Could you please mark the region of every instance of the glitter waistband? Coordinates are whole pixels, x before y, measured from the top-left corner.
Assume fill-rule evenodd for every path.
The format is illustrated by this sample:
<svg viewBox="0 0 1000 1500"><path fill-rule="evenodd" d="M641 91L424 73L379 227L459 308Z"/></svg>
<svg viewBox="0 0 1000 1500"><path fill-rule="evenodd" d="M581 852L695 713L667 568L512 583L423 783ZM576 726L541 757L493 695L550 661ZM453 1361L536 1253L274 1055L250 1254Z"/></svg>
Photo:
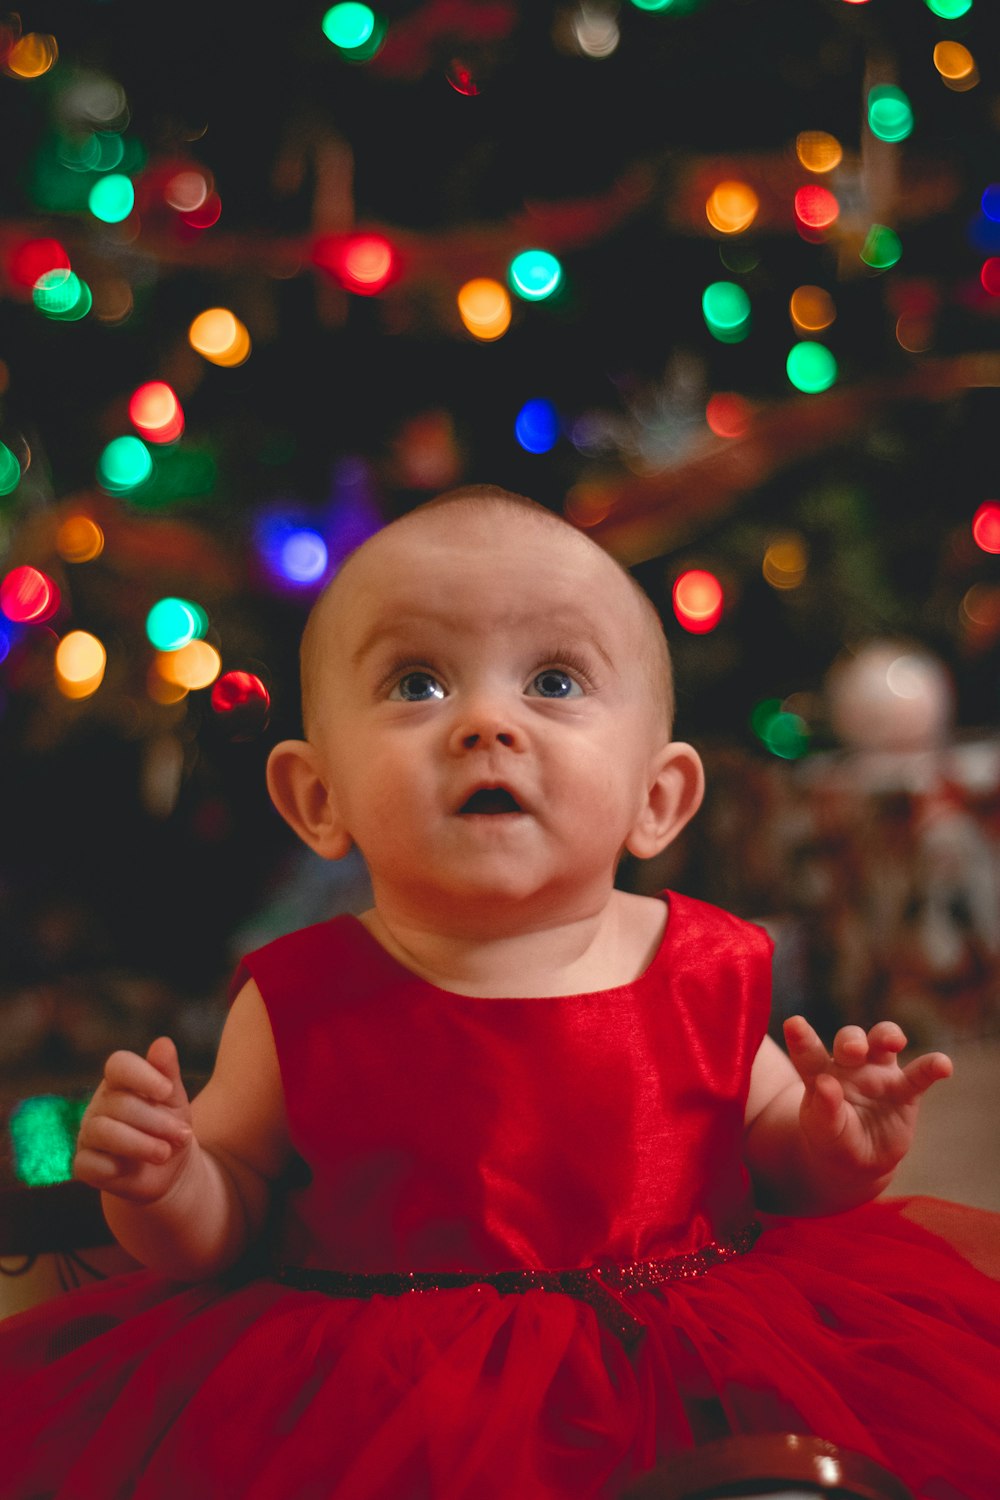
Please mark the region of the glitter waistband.
<svg viewBox="0 0 1000 1500"><path fill-rule="evenodd" d="M414 1272L358 1273L282 1265L274 1274L283 1285L342 1298L365 1298L454 1289L491 1287L505 1295L531 1291L560 1292L586 1301L619 1338L631 1343L646 1326L623 1299L625 1294L655 1288L665 1283L696 1278L750 1250L761 1232L760 1223L752 1222L732 1234L714 1240L695 1251L663 1259L626 1263L613 1263L563 1270L525 1268L492 1272Z"/></svg>

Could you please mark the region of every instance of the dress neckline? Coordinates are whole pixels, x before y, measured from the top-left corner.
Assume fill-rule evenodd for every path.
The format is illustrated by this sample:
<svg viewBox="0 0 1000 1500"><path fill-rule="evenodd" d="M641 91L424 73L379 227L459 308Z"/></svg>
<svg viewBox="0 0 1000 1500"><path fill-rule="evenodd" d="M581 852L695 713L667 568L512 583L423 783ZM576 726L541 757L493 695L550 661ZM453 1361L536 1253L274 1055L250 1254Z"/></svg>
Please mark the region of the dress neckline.
<svg viewBox="0 0 1000 1500"><path fill-rule="evenodd" d="M403 976L412 983L420 984L440 999L469 1004L524 1004L539 1005L556 1001L591 1002L635 991L653 981L664 963L677 926L675 903L681 898L671 891L660 891L655 896L667 906L667 916L659 941L646 968L632 980L605 989L543 996L518 995L509 996L472 995L440 987L410 968L381 944L356 914L349 914L346 919L352 924L375 959L395 974Z"/></svg>

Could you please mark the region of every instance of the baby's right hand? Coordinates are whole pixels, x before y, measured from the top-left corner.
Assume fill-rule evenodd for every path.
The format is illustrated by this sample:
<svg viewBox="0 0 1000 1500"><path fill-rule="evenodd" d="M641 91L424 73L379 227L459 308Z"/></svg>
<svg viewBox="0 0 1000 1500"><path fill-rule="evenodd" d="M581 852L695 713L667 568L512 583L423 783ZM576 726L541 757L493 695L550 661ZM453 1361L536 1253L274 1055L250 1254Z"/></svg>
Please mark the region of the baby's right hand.
<svg viewBox="0 0 1000 1500"><path fill-rule="evenodd" d="M114 1052L106 1062L103 1080L91 1100L81 1122L73 1168L74 1177L102 1191L142 1205L158 1201L168 1193L198 1147L191 1126L191 1108L181 1077L176 1049L170 1038L160 1037L151 1044L145 1058L127 1051Z"/></svg>

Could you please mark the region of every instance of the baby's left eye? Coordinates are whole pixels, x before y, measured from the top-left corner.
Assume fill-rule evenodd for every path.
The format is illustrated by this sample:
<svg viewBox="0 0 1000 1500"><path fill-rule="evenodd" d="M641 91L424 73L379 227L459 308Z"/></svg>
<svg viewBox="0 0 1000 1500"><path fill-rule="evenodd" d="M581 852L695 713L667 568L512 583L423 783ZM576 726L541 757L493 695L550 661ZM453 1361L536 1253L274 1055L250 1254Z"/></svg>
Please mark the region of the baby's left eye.
<svg viewBox="0 0 1000 1500"><path fill-rule="evenodd" d="M553 699L563 699L582 695L583 689L573 676L564 670L551 668L538 673L532 680L527 689L528 694Z"/></svg>

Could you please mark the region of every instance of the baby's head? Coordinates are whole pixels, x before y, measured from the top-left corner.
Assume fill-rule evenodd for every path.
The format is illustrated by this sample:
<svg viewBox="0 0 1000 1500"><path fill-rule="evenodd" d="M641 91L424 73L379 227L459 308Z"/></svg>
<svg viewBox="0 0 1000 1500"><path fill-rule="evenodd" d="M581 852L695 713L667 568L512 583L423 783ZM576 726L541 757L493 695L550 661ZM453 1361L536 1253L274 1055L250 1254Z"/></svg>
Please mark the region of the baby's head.
<svg viewBox="0 0 1000 1500"><path fill-rule="evenodd" d="M423 504L380 531L352 553L314 603L303 633L300 652L302 719L306 738L311 738L320 716L325 669L342 633L342 615L349 604L345 596L354 570L364 561L378 578L380 552L397 543L411 547L415 565L419 568L420 536L446 535L456 541L464 535L471 550L489 555L489 548L512 543L543 570L547 550L558 548L564 561L579 563L581 585L592 591L593 602L628 619L634 646L634 659L641 672L635 683L646 699L652 719L669 740L674 714L673 676L669 650L658 613L637 581L592 539L540 503L493 485L469 485L447 492ZM545 597L538 597L538 619L544 615Z"/></svg>
<svg viewBox="0 0 1000 1500"><path fill-rule="evenodd" d="M338 858L356 843L369 865L374 889L428 887L438 900L536 901L573 886L609 887L624 850L646 859L667 845L696 809L702 792L701 764L691 747L671 742L672 693L669 655L657 612L630 575L591 539L540 505L499 489L480 485L449 492L385 526L351 555L311 611L301 644L304 740L282 742L269 757L268 785L277 809L308 844L327 858Z"/></svg>

